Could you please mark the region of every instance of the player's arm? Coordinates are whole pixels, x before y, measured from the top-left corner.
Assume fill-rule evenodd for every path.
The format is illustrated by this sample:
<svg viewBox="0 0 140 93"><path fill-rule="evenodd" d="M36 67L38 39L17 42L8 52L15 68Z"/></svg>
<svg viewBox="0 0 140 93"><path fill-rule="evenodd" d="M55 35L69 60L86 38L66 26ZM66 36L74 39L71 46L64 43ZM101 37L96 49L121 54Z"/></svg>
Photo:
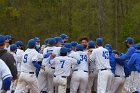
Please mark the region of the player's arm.
<svg viewBox="0 0 140 93"><path fill-rule="evenodd" d="M132 68L131 67L135 62L136 58L135 55L137 54L133 54L131 58L130 59L127 64L128 68Z"/></svg>
<svg viewBox="0 0 140 93"><path fill-rule="evenodd" d="M125 52L127 53L123 55L118 58L115 59L118 60L125 60L129 59L134 52L135 52L135 48L131 47L132 48L129 48L127 52Z"/></svg>
<svg viewBox="0 0 140 93"><path fill-rule="evenodd" d="M34 57L32 58L32 62L33 66L37 68L37 69L41 69L40 68L44 70L46 69L44 68L46 67L42 66L39 65L37 59L38 61L38 54L34 55Z"/></svg>
<svg viewBox="0 0 140 93"><path fill-rule="evenodd" d="M11 88L10 87L12 80L12 76L10 70L4 62L1 62L1 71L3 83L3 93L7 93L5 92L7 91Z"/></svg>
<svg viewBox="0 0 140 93"><path fill-rule="evenodd" d="M73 64L71 65L80 64L80 60L78 60L74 58L70 58L70 62Z"/></svg>
<svg viewBox="0 0 140 93"><path fill-rule="evenodd" d="M94 62L95 60L95 51L92 51L91 55L89 55L88 59L90 62Z"/></svg>
<svg viewBox="0 0 140 93"><path fill-rule="evenodd" d="M7 56L6 59L8 63L6 63L10 70L13 77L13 80L16 80L17 78L18 73L17 72L17 68L15 64L16 64L16 62L13 56L14 55L8 54L8 58Z"/></svg>

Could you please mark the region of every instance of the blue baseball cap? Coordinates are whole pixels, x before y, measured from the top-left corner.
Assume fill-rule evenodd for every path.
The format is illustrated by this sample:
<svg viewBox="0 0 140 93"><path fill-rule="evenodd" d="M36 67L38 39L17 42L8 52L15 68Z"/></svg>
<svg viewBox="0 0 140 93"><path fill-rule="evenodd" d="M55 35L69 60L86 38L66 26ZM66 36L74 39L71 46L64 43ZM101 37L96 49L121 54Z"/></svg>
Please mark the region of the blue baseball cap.
<svg viewBox="0 0 140 93"><path fill-rule="evenodd" d="M17 41L14 43L18 46L16 47L23 46L24 45L22 41Z"/></svg>
<svg viewBox="0 0 140 93"><path fill-rule="evenodd" d="M52 45L56 44L56 42L54 38L50 38L48 41L48 44Z"/></svg>
<svg viewBox="0 0 140 93"><path fill-rule="evenodd" d="M28 42L28 47L34 47L36 45L36 41L34 39L30 39Z"/></svg>
<svg viewBox="0 0 140 93"><path fill-rule="evenodd" d="M136 48L139 48L140 50L140 43L138 43L137 45L136 43Z"/></svg>
<svg viewBox="0 0 140 93"><path fill-rule="evenodd" d="M59 36L63 39L69 38L66 34L62 34Z"/></svg>
<svg viewBox="0 0 140 93"><path fill-rule="evenodd" d="M112 48L111 44L105 44L105 49L107 47L111 49L112 49Z"/></svg>
<svg viewBox="0 0 140 93"><path fill-rule="evenodd" d="M9 35L5 35L5 40L13 38Z"/></svg>
<svg viewBox="0 0 140 93"><path fill-rule="evenodd" d="M67 48L63 47L60 49L60 53L67 53Z"/></svg>
<svg viewBox="0 0 140 93"><path fill-rule="evenodd" d="M95 47L95 45L94 40L93 42L92 40L88 42L88 47Z"/></svg>
<svg viewBox="0 0 140 93"><path fill-rule="evenodd" d="M40 39L37 37L36 37L33 39L37 42L40 42Z"/></svg>
<svg viewBox="0 0 140 93"><path fill-rule="evenodd" d="M10 47L10 50L13 51L17 50L17 45L16 44L12 44Z"/></svg>
<svg viewBox="0 0 140 93"><path fill-rule="evenodd" d="M46 38L44 42L45 45L47 45L49 41L50 38Z"/></svg>
<svg viewBox="0 0 140 93"><path fill-rule="evenodd" d="M96 41L97 44L103 43L103 38L97 38Z"/></svg>
<svg viewBox="0 0 140 93"><path fill-rule="evenodd" d="M62 38L60 37L56 37L54 38L57 44L57 42L62 42Z"/></svg>
<svg viewBox="0 0 140 93"><path fill-rule="evenodd" d="M72 48L71 43L66 43L65 42L64 47L69 48L71 48L71 46Z"/></svg>
<svg viewBox="0 0 140 93"><path fill-rule="evenodd" d="M71 44L72 47L76 47L78 43L76 41L72 41Z"/></svg>
<svg viewBox="0 0 140 93"><path fill-rule="evenodd" d="M64 43L64 47L68 49L67 50L69 53L71 50L71 46L72 48L71 43Z"/></svg>
<svg viewBox="0 0 140 93"><path fill-rule="evenodd" d="M134 39L130 37L128 37L125 41L125 43L133 43L134 41Z"/></svg>
<svg viewBox="0 0 140 93"><path fill-rule="evenodd" d="M5 37L2 35L0 35L0 43L4 43L5 41Z"/></svg>
<svg viewBox="0 0 140 93"><path fill-rule="evenodd" d="M78 44L76 47L76 50L79 51L83 51L84 50L84 46L82 44Z"/></svg>

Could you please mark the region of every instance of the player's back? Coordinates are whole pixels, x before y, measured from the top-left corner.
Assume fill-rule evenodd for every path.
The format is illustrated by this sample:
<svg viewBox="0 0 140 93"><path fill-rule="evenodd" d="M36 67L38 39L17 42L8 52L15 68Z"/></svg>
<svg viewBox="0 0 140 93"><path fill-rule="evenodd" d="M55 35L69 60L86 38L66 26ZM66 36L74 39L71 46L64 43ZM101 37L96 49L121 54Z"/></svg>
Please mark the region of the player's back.
<svg viewBox="0 0 140 93"><path fill-rule="evenodd" d="M60 48L58 47L53 46L51 47L50 46L46 47L43 51L43 55L46 54L51 54L52 53L57 55L55 56L59 56L60 52Z"/></svg>
<svg viewBox="0 0 140 93"><path fill-rule="evenodd" d="M61 56L57 57L54 59L55 71L54 75L59 76L69 76L70 74L72 64L76 64L77 62L77 60L76 59L65 56Z"/></svg>
<svg viewBox="0 0 140 93"><path fill-rule="evenodd" d="M108 50L102 47L98 47L96 50L95 48L92 54L92 56L96 56L94 57L95 59L96 68L99 70L100 69L106 69L104 68L108 69L112 67L110 67L109 58L109 54Z"/></svg>
<svg viewBox="0 0 140 93"><path fill-rule="evenodd" d="M73 69L77 70L81 70L88 71L88 64L87 60L88 62L87 52L81 51L77 51L77 52L80 56L80 64L74 66L76 67Z"/></svg>
<svg viewBox="0 0 140 93"><path fill-rule="evenodd" d="M37 59L38 57L38 52L34 49L28 49L24 52L21 65L21 71L24 72L35 72L35 67L34 67L32 62L35 61L39 60Z"/></svg>

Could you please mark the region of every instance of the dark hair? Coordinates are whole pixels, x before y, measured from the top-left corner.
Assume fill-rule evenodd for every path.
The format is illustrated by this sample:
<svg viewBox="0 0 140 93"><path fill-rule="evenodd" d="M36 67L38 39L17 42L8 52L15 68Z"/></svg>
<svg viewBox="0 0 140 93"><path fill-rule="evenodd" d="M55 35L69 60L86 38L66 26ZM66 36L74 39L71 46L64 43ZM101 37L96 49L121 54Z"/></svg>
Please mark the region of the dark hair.
<svg viewBox="0 0 140 93"><path fill-rule="evenodd" d="M138 50L140 50L140 48L135 48Z"/></svg>
<svg viewBox="0 0 140 93"><path fill-rule="evenodd" d="M2 43L0 43L0 46L4 46L4 42Z"/></svg>
<svg viewBox="0 0 140 93"><path fill-rule="evenodd" d="M86 40L88 43L88 38L86 37L84 37L79 40L82 42L82 40Z"/></svg>
<svg viewBox="0 0 140 93"><path fill-rule="evenodd" d="M113 53L118 55L119 57L120 53L120 52L115 50L114 49Z"/></svg>
<svg viewBox="0 0 140 93"><path fill-rule="evenodd" d="M60 53L60 56L67 56L67 53Z"/></svg>
<svg viewBox="0 0 140 93"><path fill-rule="evenodd" d="M28 48L33 49L31 48L35 48L35 46L29 46Z"/></svg>
<svg viewBox="0 0 140 93"><path fill-rule="evenodd" d="M103 43L97 43L98 46L103 46Z"/></svg>
<svg viewBox="0 0 140 93"><path fill-rule="evenodd" d="M92 46L88 46L88 48L95 48L95 46L90 47Z"/></svg>

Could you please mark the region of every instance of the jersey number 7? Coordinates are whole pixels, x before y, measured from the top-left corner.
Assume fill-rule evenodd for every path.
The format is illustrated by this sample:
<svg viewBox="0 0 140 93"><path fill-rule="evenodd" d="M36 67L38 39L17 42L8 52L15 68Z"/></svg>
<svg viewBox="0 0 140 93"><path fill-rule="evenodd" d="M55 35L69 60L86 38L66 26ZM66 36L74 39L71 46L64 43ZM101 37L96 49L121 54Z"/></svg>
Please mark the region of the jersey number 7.
<svg viewBox="0 0 140 93"><path fill-rule="evenodd" d="M61 68L63 68L65 61L66 60L61 60L60 62L62 63Z"/></svg>

